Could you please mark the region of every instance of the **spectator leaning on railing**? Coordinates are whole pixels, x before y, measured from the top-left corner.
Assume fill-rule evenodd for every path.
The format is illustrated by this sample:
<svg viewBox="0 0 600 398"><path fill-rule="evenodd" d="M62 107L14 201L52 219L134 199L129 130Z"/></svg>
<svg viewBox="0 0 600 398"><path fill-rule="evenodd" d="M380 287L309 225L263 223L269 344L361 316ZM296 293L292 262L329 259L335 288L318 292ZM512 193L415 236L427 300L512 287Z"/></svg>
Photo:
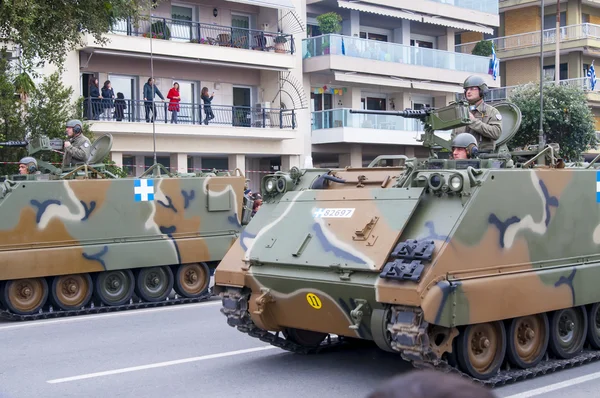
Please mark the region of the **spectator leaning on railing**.
<svg viewBox="0 0 600 398"><path fill-rule="evenodd" d="M149 113L152 112L152 120L153 122L156 115L156 106L152 107L152 98L157 95L164 101L165 99L160 91L154 83L154 79L149 78L143 89L145 105L145 116L146 122L150 122Z"/></svg>

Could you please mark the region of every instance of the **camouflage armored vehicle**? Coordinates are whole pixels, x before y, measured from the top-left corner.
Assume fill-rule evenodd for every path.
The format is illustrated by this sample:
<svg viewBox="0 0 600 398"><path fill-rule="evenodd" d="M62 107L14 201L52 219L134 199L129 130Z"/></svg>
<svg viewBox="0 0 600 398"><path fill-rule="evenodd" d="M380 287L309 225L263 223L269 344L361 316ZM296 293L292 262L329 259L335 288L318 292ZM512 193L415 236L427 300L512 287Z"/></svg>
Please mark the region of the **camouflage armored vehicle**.
<svg viewBox="0 0 600 398"><path fill-rule="evenodd" d="M138 178L116 178L99 162L111 151L112 135L103 135L92 144L91 156L86 164L61 170L42 160L37 161L39 171L27 175L5 176L0 181L0 317L21 320L199 301L210 297L209 285L212 272L249 220L252 207L244 196L245 176L226 173L172 174L158 163ZM31 155L56 149L49 138L41 137L27 143ZM169 300L173 289L177 295ZM13 142L0 145L20 145Z"/></svg>
<svg viewBox="0 0 600 398"><path fill-rule="evenodd" d="M399 156L380 157L364 168L290 170L264 176L262 183L263 205L215 271L215 289L222 297L222 311L231 327L292 352L312 353L360 339L372 341L383 350L398 353L417 367L430 366L449 372L457 372L490 386L600 358L600 222L600 194L591 190L600 180L600 172L591 167L566 167L551 144L510 154L505 146L520 126L521 112L511 103L495 105L502 115L503 132L494 152L463 160L431 158L421 160ZM469 124L467 104L457 103L437 110L397 112L401 116L422 118L434 130L445 130ZM422 139L426 146L450 149L450 143L428 130ZM380 160L398 160L396 167L377 167Z"/></svg>

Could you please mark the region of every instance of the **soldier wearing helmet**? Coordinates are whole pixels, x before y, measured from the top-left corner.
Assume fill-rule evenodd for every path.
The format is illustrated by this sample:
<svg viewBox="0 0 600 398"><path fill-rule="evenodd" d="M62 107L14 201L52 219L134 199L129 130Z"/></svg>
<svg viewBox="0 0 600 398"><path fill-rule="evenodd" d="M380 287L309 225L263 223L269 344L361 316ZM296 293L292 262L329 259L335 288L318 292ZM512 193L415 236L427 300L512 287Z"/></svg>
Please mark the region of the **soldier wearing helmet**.
<svg viewBox="0 0 600 398"><path fill-rule="evenodd" d="M471 159L476 157L478 152L477 141L473 135L469 133L463 133L456 136L452 141L452 154L454 159Z"/></svg>
<svg viewBox="0 0 600 398"><path fill-rule="evenodd" d="M69 139L64 142L64 154L62 166L67 167L71 165L84 164L88 159L90 155L91 145L90 140L82 134L83 130L81 120L69 120L66 125L66 132Z"/></svg>
<svg viewBox="0 0 600 398"><path fill-rule="evenodd" d="M471 111L469 115L472 122L467 126L455 129L452 133L452 138L463 133L471 133L476 139L478 144L479 150L487 152L495 150L495 141L501 136L502 130L501 122L502 116L498 110L484 102L484 97L488 90L487 85L482 77L471 75L463 83L465 97L469 103Z"/></svg>
<svg viewBox="0 0 600 398"><path fill-rule="evenodd" d="M22 158L19 162L19 174L24 175L37 173L37 162L35 158L27 156L29 157L27 157Z"/></svg>

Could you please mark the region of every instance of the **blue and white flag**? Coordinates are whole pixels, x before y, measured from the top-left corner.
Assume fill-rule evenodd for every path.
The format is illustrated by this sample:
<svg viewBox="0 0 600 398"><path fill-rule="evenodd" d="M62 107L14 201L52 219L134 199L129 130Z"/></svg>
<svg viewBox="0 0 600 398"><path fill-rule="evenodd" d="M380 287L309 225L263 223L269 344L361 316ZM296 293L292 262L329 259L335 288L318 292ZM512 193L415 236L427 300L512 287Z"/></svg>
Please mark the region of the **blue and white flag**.
<svg viewBox="0 0 600 398"><path fill-rule="evenodd" d="M134 198L136 202L145 201L154 201L154 185L152 179L134 179Z"/></svg>
<svg viewBox="0 0 600 398"><path fill-rule="evenodd" d="M597 171L597 182L596 180L597 186L597 202L600 203L600 171Z"/></svg>
<svg viewBox="0 0 600 398"><path fill-rule="evenodd" d="M491 73L493 77L494 80L496 80L499 73L499 61L496 55L494 43L492 41L492 48Z"/></svg>
<svg viewBox="0 0 600 398"><path fill-rule="evenodd" d="M595 87L596 83L596 77L594 65L594 61L593 61L588 70L587 77L590 78L590 82L591 90L593 91Z"/></svg>

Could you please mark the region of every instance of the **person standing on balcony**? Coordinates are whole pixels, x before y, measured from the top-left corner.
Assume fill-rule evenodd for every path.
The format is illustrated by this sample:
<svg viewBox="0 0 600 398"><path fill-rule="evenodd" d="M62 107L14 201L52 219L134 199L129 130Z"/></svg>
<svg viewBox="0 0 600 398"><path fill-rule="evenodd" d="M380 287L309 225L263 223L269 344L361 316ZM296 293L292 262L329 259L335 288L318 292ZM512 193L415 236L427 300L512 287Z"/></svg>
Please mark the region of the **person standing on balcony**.
<svg viewBox="0 0 600 398"><path fill-rule="evenodd" d="M113 100L115 97L114 91L109 80L106 80L101 91L102 95L102 101L103 115L110 119L110 113L114 106L113 104Z"/></svg>
<svg viewBox="0 0 600 398"><path fill-rule="evenodd" d="M208 125L208 121L214 119L214 115L212 111L211 104L212 101L214 96L214 91L209 98L208 94L208 89L207 87L203 87L201 94L201 99L203 100L204 104L204 109L206 117L204 121L204 125Z"/></svg>
<svg viewBox="0 0 600 398"><path fill-rule="evenodd" d="M98 120L101 109L101 102L102 97L100 94L98 78L92 76L89 81L89 95L90 99L91 119L94 120Z"/></svg>
<svg viewBox="0 0 600 398"><path fill-rule="evenodd" d="M170 101L168 109L172 112L171 123L177 124L177 116L180 109L179 103L181 99L179 89L179 85L176 81L172 87L169 91L167 97Z"/></svg>
<svg viewBox="0 0 600 398"><path fill-rule="evenodd" d="M152 121L154 121L156 114L156 105L152 109L152 98L158 95L164 102L165 98L160 91L154 83L154 79L149 78L147 82L144 86L143 92L144 96L145 106L145 116L146 122L150 122L149 113L152 112Z"/></svg>
<svg viewBox="0 0 600 398"><path fill-rule="evenodd" d="M492 152L495 148L495 141L502 135L502 116L498 110L492 106L485 103L484 100L485 95L488 91L488 87L483 78L475 75L471 75L465 80L463 85L465 97L469 103L471 124L467 126L454 129L451 135L453 141L457 134L468 133L472 134L477 140L478 144L478 148L480 152Z"/></svg>

